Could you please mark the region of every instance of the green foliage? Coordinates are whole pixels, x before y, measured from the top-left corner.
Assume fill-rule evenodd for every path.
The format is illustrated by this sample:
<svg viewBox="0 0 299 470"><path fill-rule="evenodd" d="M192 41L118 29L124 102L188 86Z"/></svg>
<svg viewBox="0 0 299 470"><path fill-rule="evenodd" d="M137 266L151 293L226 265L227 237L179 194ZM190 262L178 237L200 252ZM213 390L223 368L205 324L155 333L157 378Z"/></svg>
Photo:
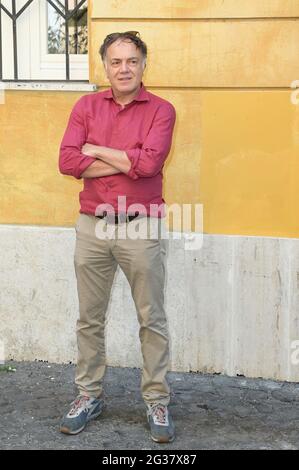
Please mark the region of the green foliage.
<svg viewBox="0 0 299 470"><path fill-rule="evenodd" d="M77 11L75 15L68 20L69 30L69 54L88 54L88 42L87 19L87 7L83 7ZM48 26L48 53L53 54L65 54L65 44L66 40L65 33L65 21L57 11L55 11L56 17L55 26Z"/></svg>
<svg viewBox="0 0 299 470"><path fill-rule="evenodd" d="M0 372L15 372L16 370L15 368L10 366L4 365L2 366L0 366Z"/></svg>

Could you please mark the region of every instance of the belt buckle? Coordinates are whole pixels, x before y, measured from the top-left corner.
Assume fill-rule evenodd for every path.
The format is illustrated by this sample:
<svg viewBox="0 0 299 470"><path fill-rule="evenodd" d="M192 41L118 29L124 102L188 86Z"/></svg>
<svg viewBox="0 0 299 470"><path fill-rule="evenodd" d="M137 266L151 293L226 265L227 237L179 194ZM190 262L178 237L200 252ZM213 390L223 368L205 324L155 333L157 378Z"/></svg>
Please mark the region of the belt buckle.
<svg viewBox="0 0 299 470"><path fill-rule="evenodd" d="M118 214L110 213L105 212L102 216L99 217L102 219L108 224L116 225L117 224L128 223L137 218L141 216L138 212L134 214L122 213Z"/></svg>
<svg viewBox="0 0 299 470"><path fill-rule="evenodd" d="M107 213L105 217L105 220L107 224L111 224L114 225L118 223L117 214L116 216L113 212L112 214L108 213Z"/></svg>
<svg viewBox="0 0 299 470"><path fill-rule="evenodd" d="M116 224L120 224L129 223L130 221L130 214L126 213L120 213L115 215L115 222Z"/></svg>

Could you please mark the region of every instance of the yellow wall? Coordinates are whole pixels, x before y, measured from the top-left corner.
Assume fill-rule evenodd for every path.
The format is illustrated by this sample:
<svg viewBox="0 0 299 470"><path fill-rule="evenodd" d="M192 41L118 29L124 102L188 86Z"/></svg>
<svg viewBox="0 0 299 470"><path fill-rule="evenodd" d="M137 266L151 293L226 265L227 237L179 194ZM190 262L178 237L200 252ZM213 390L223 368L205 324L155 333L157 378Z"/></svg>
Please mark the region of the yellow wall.
<svg viewBox="0 0 299 470"><path fill-rule="evenodd" d="M78 209L78 193L81 189L81 184L74 179L58 174L58 149L71 107L81 94L75 93L23 91L5 91L5 104L0 106L0 159L1 163L0 180L0 223L67 225L73 225Z"/></svg>
<svg viewBox="0 0 299 470"><path fill-rule="evenodd" d="M141 1L136 0L90 1L90 80L97 83L102 87L108 84L103 74L98 54L99 45L108 32L138 29L149 48L149 57L145 80L149 90L171 101L178 110L173 149L166 165L164 197L168 203L204 203L204 233L282 236L299 237L299 170L298 166L299 144L299 106L291 103L290 83L299 78L299 1L219 0L187 0ZM57 165L58 149L71 107L80 93L10 91L6 93L6 104L0 106L1 176L1 204L0 223L73 225L78 209L78 194L82 183L58 174Z"/></svg>
<svg viewBox="0 0 299 470"><path fill-rule="evenodd" d="M92 21L91 48L91 81L100 84L107 84L98 54L99 45L107 34L112 31L138 30L149 47L148 62L148 68L145 75L145 81L148 86L155 87L179 87L184 90L194 87L289 87L292 80L299 77L299 20L281 20L274 21L270 19L259 21L246 20L238 21L216 21L212 22L196 21L192 20L185 21L173 20L171 22L155 20L121 21L108 20L103 22L96 20Z"/></svg>
<svg viewBox="0 0 299 470"><path fill-rule="evenodd" d="M297 0L164 0L160 1L150 0L143 0L142 2L137 0L90 0L92 18L101 19L112 18L116 19L121 18L150 18L165 19L182 18L191 19L229 18L280 17L298 17L299 13L299 5Z"/></svg>

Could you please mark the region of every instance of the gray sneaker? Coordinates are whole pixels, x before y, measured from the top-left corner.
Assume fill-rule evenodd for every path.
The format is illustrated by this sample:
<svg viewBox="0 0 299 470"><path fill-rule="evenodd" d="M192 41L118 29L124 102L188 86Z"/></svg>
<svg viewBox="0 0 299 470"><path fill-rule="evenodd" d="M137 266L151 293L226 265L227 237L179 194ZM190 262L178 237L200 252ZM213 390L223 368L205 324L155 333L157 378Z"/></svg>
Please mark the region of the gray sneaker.
<svg viewBox="0 0 299 470"><path fill-rule="evenodd" d="M91 398L87 396L79 395L71 404L70 411L64 416L60 425L60 432L67 434L76 434L82 431L90 420L94 419L100 415L103 409L104 402L103 399Z"/></svg>
<svg viewBox="0 0 299 470"><path fill-rule="evenodd" d="M165 443L172 442L175 437L175 429L173 421L168 410L167 406L160 404L147 404L147 418L149 423L151 435L152 440L159 443Z"/></svg>

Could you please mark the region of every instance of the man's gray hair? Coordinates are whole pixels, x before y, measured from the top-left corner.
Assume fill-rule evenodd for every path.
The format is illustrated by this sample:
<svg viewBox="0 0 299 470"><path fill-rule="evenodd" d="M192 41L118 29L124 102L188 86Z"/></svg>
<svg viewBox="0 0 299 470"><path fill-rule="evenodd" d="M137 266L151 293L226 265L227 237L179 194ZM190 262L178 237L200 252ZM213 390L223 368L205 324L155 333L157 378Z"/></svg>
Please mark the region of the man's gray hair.
<svg viewBox="0 0 299 470"><path fill-rule="evenodd" d="M139 32L135 31L129 31L120 33L119 32L108 34L105 39L99 50L103 63L105 60L108 47L119 39L126 42L133 42L136 46L141 52L145 61L147 54L147 47L140 37Z"/></svg>

